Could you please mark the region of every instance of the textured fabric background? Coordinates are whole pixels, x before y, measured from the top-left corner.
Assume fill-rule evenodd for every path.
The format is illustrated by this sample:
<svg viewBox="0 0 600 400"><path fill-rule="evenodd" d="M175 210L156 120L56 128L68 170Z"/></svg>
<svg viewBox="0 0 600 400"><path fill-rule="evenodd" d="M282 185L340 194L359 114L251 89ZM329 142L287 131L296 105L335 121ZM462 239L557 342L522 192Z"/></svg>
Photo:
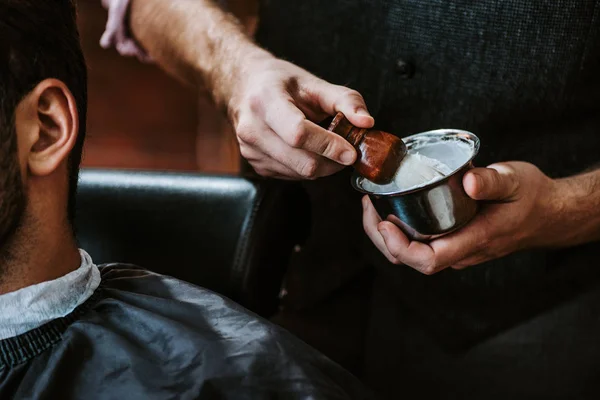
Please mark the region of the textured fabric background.
<svg viewBox="0 0 600 400"><path fill-rule="evenodd" d="M267 0L263 2L259 41L275 54L296 63L327 80L355 88L363 94L379 128L402 136L431 129L458 128L470 130L480 137L483 145L476 163L482 166L498 161L520 160L533 162L553 178L576 173L600 162L600 5L599 1L521 0L448 1L440 0L335 0L326 2L314 0ZM384 374L389 359L401 360L418 337L431 337L441 354L460 354L567 301L597 285L600 278L597 244L560 251L525 252L463 271L449 270L429 278L407 268L390 266L380 257L362 232L359 199L350 188L347 171L336 176L305 184L313 199L313 236L293 268L289 302L300 307L314 301L344 281L339 276L349 276L367 265L376 265L378 272L369 343L370 361ZM409 77L397 64L414 66L414 76ZM572 329L576 332L591 327L589 318ZM434 380L435 372L416 368L407 375L427 373ZM494 353L482 351L482 360ZM453 373L445 369L440 375Z"/></svg>

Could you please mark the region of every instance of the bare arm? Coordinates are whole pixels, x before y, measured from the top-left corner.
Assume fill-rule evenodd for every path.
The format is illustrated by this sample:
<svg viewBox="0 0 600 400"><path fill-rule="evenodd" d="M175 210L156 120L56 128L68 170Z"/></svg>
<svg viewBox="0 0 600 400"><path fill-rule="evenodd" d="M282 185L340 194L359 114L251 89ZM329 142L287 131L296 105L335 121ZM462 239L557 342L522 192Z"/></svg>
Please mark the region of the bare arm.
<svg viewBox="0 0 600 400"><path fill-rule="evenodd" d="M555 241L554 245L570 246L600 240L600 170L595 170L577 176L556 180L556 219Z"/></svg>
<svg viewBox="0 0 600 400"><path fill-rule="evenodd" d="M222 9L216 2L208 0L132 0L129 23L134 37L157 63L183 81L197 86L205 84L215 101L227 114L235 130L242 154L260 175L289 179L313 179L332 174L355 162L356 150L341 137L325 130L317 124L328 115L343 112L354 125L369 129L374 123L360 93L345 87L331 84L288 62L279 59L257 46L245 32L239 20Z"/></svg>
<svg viewBox="0 0 600 400"><path fill-rule="evenodd" d="M224 100L231 96L227 89L234 85L239 66L250 58L269 57L268 53L254 44L251 38L247 35L241 22L232 14L224 10L212 0L132 0L130 12L130 27L134 36L153 59L164 69L187 84L207 86L218 104L223 105Z"/></svg>

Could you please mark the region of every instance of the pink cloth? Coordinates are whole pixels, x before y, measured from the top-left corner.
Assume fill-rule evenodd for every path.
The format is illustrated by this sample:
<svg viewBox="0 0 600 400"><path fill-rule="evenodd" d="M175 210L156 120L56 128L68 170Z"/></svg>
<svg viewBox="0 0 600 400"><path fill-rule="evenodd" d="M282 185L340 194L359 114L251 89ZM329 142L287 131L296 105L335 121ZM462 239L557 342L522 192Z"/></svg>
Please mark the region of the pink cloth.
<svg viewBox="0 0 600 400"><path fill-rule="evenodd" d="M100 44L103 48L107 49L113 47L123 56L134 56L143 62L149 62L153 61L150 57L131 35L127 19L130 4L130 0L102 0L102 4L108 11L108 17L106 29L101 39Z"/></svg>
<svg viewBox="0 0 600 400"><path fill-rule="evenodd" d="M102 4L108 11L108 18L106 28L100 42L101 47L107 49L113 47L123 56L134 56L143 62L152 62L151 58L136 40L131 36L131 32L129 27L128 14L131 0L102 0ZM226 9L227 5L227 0L220 0L216 2Z"/></svg>

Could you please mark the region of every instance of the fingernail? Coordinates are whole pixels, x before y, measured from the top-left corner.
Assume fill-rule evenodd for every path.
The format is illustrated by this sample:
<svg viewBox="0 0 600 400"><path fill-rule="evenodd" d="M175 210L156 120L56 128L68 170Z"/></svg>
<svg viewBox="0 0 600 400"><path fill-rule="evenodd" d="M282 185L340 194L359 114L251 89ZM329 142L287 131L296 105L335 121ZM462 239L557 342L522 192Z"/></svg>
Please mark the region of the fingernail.
<svg viewBox="0 0 600 400"><path fill-rule="evenodd" d="M342 153L340 158L343 164L348 165L352 164L354 161L354 153L351 151L346 151Z"/></svg>

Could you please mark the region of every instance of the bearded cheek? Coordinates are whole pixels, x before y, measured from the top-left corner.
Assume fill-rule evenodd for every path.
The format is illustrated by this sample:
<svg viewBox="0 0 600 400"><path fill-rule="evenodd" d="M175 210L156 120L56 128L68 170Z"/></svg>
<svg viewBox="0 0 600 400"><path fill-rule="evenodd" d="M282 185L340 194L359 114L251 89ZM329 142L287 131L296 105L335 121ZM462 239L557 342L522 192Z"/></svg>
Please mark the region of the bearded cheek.
<svg viewBox="0 0 600 400"><path fill-rule="evenodd" d="M0 167L0 175L3 175L3 179L0 177L0 251L8 238L14 233L19 224L23 215L25 207L25 201L24 190L21 177L19 165L16 161L16 157L7 157ZM14 162L9 161L12 158Z"/></svg>

